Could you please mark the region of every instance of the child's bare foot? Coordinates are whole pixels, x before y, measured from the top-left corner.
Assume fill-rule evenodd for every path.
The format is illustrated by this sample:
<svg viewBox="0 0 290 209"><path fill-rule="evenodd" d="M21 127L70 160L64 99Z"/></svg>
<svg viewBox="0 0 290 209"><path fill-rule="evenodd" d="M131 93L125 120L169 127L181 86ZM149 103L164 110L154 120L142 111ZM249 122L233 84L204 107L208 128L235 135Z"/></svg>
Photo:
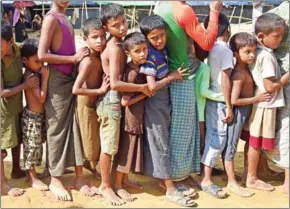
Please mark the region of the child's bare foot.
<svg viewBox="0 0 290 209"><path fill-rule="evenodd" d="M1 185L1 193L8 195L12 197L15 197L23 195L25 192L25 190L20 188L15 188L11 187L8 183L4 182L2 182Z"/></svg>
<svg viewBox="0 0 290 209"><path fill-rule="evenodd" d="M77 179L74 185L74 188L79 191L79 192L85 196L87 196L91 197L95 195L95 192L91 190L91 189L86 182L82 179Z"/></svg>
<svg viewBox="0 0 290 209"><path fill-rule="evenodd" d="M23 170L19 168L20 169L13 169L13 170L11 174L11 178L14 179L18 179L22 178L26 176L26 172Z"/></svg>
<svg viewBox="0 0 290 209"><path fill-rule="evenodd" d="M233 193L239 196L246 198L253 196L254 194L253 192L249 191L246 189L237 184L231 183L232 184L228 184L227 188Z"/></svg>
<svg viewBox="0 0 290 209"><path fill-rule="evenodd" d="M124 188L130 188L138 190L143 190L143 186L138 182L127 179L125 180L123 180L123 184Z"/></svg>
<svg viewBox="0 0 290 209"><path fill-rule="evenodd" d="M250 179L252 180L247 179L246 184L247 188L249 188L265 191L273 191L276 189L271 185L266 183L258 179Z"/></svg>
<svg viewBox="0 0 290 209"><path fill-rule="evenodd" d="M45 191L49 190L48 186L41 181L42 180L36 179L32 179L34 180L30 180L30 183L31 187L41 191Z"/></svg>
<svg viewBox="0 0 290 209"><path fill-rule="evenodd" d="M118 197L115 193L112 188L107 186L102 186L102 185L99 187L99 191L102 196L114 206L120 206L125 203L125 202Z"/></svg>
<svg viewBox="0 0 290 209"><path fill-rule="evenodd" d="M61 181L55 178L54 177L49 186L49 188L50 190L58 200L63 201L71 201L72 199L70 195L66 189L65 188Z"/></svg>
<svg viewBox="0 0 290 209"><path fill-rule="evenodd" d="M130 193L125 190L126 189L119 187L121 188L116 188L114 189L117 195L123 200L127 202L132 202L138 198L136 198L132 197Z"/></svg>

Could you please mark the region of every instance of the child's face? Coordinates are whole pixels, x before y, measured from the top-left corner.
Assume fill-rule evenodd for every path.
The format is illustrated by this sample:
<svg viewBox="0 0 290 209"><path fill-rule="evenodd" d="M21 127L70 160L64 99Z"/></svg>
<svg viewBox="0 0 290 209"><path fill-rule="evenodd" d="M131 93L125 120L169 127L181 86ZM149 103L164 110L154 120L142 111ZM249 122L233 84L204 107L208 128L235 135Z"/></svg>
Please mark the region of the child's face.
<svg viewBox="0 0 290 209"><path fill-rule="evenodd" d="M271 49L277 49L280 45L280 44L283 39L285 31L285 28L283 27L279 27L281 28L278 28L274 31L267 35L263 34L262 33L258 34L258 37L263 44L267 47Z"/></svg>
<svg viewBox="0 0 290 209"><path fill-rule="evenodd" d="M147 38L150 43L155 49L160 50L164 49L166 42L166 33L165 29L155 29L151 31L147 36Z"/></svg>
<svg viewBox="0 0 290 209"><path fill-rule="evenodd" d="M243 47L239 49L238 53L236 55L237 58L244 63L248 64L252 64L255 60L256 54L256 47L257 49L256 45L250 45Z"/></svg>
<svg viewBox="0 0 290 209"><path fill-rule="evenodd" d="M38 57L36 53L35 55L27 58L28 57L23 57L23 62L26 67L34 72L40 72L42 66L42 62L38 59Z"/></svg>
<svg viewBox="0 0 290 209"><path fill-rule="evenodd" d="M68 6L70 2L70 0L54 0L55 4L60 7L63 8L69 7Z"/></svg>
<svg viewBox="0 0 290 209"><path fill-rule="evenodd" d="M7 41L3 39L1 39L1 59L6 56L11 49L13 41L14 40Z"/></svg>
<svg viewBox="0 0 290 209"><path fill-rule="evenodd" d="M112 18L108 20L106 25L105 27L111 35L118 38L122 38L126 36L128 28L128 24L126 19L124 15L123 15L116 18Z"/></svg>
<svg viewBox="0 0 290 209"><path fill-rule="evenodd" d="M131 58L134 63L138 65L141 65L145 63L148 55L148 50L147 43L142 43L144 44L136 45L132 46L129 50L130 51L125 51L127 56Z"/></svg>
<svg viewBox="0 0 290 209"><path fill-rule="evenodd" d="M94 51L98 52L102 52L106 44L106 35L104 29L96 30L95 31L94 29L90 31L87 37L85 35L84 37L84 41L87 43L88 47Z"/></svg>

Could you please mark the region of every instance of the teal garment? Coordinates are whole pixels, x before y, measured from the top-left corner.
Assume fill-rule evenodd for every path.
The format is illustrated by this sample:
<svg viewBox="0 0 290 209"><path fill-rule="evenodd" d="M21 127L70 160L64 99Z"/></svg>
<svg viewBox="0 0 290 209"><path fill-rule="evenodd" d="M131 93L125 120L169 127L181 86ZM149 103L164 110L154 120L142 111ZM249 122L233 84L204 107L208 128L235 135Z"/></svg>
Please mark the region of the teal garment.
<svg viewBox="0 0 290 209"><path fill-rule="evenodd" d="M216 93L210 90L210 70L209 66L202 62L201 62L200 66L197 71L194 78L195 84L198 113L199 122L204 122L205 120L205 115L206 99L208 99L219 102L224 102L224 97L222 93Z"/></svg>

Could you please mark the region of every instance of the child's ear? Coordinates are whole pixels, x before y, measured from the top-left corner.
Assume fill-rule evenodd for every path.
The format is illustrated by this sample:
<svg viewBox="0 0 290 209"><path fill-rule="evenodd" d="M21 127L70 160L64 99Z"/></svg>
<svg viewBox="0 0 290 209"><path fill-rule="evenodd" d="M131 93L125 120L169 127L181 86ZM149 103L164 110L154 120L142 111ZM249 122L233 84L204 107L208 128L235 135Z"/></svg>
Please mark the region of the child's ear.
<svg viewBox="0 0 290 209"><path fill-rule="evenodd" d="M238 52L234 52L234 54L233 54L236 59L238 56Z"/></svg>
<svg viewBox="0 0 290 209"><path fill-rule="evenodd" d="M25 57L23 57L23 64L26 65L28 61L29 60Z"/></svg>
<svg viewBox="0 0 290 209"><path fill-rule="evenodd" d="M87 42L87 37L85 36L83 36L83 41Z"/></svg>
<svg viewBox="0 0 290 209"><path fill-rule="evenodd" d="M103 26L105 33L109 32L108 31L108 30L107 26Z"/></svg>
<svg viewBox="0 0 290 209"><path fill-rule="evenodd" d="M260 31L257 35L258 40L259 40L261 43L264 38L266 36L262 33Z"/></svg>
<svg viewBox="0 0 290 209"><path fill-rule="evenodd" d="M9 42L10 44L14 44L14 38L11 38Z"/></svg>
<svg viewBox="0 0 290 209"><path fill-rule="evenodd" d="M127 57L130 57L130 52L126 50L125 49L125 53Z"/></svg>

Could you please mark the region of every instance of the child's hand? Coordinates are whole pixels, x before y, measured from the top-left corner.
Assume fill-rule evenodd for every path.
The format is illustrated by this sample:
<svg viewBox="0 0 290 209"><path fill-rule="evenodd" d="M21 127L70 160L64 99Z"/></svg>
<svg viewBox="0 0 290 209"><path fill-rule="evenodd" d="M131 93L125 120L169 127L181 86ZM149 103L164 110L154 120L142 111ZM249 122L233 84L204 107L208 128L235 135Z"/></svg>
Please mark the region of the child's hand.
<svg viewBox="0 0 290 209"><path fill-rule="evenodd" d="M110 79L109 75L106 75L104 79L103 80L102 85L100 89L103 94L107 93L109 91L110 87Z"/></svg>
<svg viewBox="0 0 290 209"><path fill-rule="evenodd" d="M42 77L44 78L48 78L49 76L49 67L47 66L42 66L41 71L40 72Z"/></svg>
<svg viewBox="0 0 290 209"><path fill-rule="evenodd" d="M258 102L270 101L272 97L269 93L265 92L263 93L261 93L256 96L257 103Z"/></svg>
<svg viewBox="0 0 290 209"><path fill-rule="evenodd" d="M221 0L217 0L210 3L210 10L212 11L216 11L220 12L221 9L223 5L223 1Z"/></svg>
<svg viewBox="0 0 290 209"><path fill-rule="evenodd" d="M39 87L39 80L35 75L31 74L27 76L24 78L24 83L27 89L28 88L35 88Z"/></svg>
<svg viewBox="0 0 290 209"><path fill-rule="evenodd" d="M84 57L89 56L89 52L90 53L88 48L87 47L84 47L80 48L74 56L74 60L76 64L77 63L81 62L81 61Z"/></svg>
<svg viewBox="0 0 290 209"><path fill-rule="evenodd" d="M180 64L182 65L177 69L178 70L169 74L171 75L169 75L172 79L173 80L183 80L183 76L187 76L190 74L188 73L184 73L189 69L188 67L183 69L183 64L185 63Z"/></svg>
<svg viewBox="0 0 290 209"><path fill-rule="evenodd" d="M155 92L150 91L147 85L144 85L142 91L142 93L146 95L148 97L154 96L155 94Z"/></svg>
<svg viewBox="0 0 290 209"><path fill-rule="evenodd" d="M229 123L233 120L234 116L233 110L232 107L227 107L226 110L226 115L224 120L222 121L225 123Z"/></svg>

